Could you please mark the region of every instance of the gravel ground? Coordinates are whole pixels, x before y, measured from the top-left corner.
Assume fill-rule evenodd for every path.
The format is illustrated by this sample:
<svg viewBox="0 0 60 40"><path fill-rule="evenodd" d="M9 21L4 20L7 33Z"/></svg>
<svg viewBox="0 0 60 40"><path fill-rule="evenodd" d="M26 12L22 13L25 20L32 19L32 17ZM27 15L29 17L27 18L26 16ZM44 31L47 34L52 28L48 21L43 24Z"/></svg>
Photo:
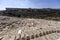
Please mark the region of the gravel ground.
<svg viewBox="0 0 60 40"><path fill-rule="evenodd" d="M37 30L46 29L49 30L49 28L53 29L52 28L56 28L60 27L60 21L54 21L50 20L38 19L25 18L20 18L12 17L4 16L0 16L0 39L5 40L9 40L7 39L12 40L16 40L13 38L16 38L14 37L18 35L18 30L22 30L22 34L21 34L23 38L24 36L22 35L26 34L27 35L28 33L29 37L33 34L33 35L41 33ZM30 39L33 40L38 40L40 38L36 39ZM43 32L45 30L41 31ZM55 30L56 29L54 29L54 30ZM60 37L60 36L59 35L59 37ZM43 39L42 38L42 40L43 40Z"/></svg>

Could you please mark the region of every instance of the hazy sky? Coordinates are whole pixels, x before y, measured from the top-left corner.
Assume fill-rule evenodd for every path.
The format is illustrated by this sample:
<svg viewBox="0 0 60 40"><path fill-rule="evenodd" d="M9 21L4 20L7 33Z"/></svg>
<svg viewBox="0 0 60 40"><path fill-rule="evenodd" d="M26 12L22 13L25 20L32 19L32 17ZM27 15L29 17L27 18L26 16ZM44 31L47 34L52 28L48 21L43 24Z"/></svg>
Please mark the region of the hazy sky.
<svg viewBox="0 0 60 40"><path fill-rule="evenodd" d="M7 8L5 7L9 7L20 8L28 8L26 7L31 8L60 8L60 0L0 0L0 10Z"/></svg>

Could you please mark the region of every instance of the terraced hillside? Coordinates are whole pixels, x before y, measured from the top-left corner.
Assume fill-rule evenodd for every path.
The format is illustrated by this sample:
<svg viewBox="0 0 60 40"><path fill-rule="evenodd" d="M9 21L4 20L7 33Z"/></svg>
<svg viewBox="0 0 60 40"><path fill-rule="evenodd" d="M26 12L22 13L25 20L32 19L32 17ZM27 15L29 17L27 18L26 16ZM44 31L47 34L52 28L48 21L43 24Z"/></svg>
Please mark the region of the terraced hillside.
<svg viewBox="0 0 60 40"><path fill-rule="evenodd" d="M20 18L12 17L4 16L0 16L0 40L58 40L56 39L60 38L60 21L55 21L49 20L39 19L25 18ZM20 30L22 31L21 35L18 34L19 29Z"/></svg>

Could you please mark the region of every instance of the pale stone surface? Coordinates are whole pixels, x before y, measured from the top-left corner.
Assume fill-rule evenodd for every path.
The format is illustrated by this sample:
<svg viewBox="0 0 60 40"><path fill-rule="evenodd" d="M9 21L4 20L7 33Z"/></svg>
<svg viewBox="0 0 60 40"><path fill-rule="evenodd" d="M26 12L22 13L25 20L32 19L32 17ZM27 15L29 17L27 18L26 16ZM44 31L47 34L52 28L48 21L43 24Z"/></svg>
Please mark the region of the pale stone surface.
<svg viewBox="0 0 60 40"><path fill-rule="evenodd" d="M59 40L60 40L60 38L56 39Z"/></svg>
<svg viewBox="0 0 60 40"><path fill-rule="evenodd" d="M23 18L10 17L4 16L5 17L1 16L0 17L0 38L2 35L3 39L4 40L9 40L7 39L12 40L16 39L14 38L19 38L20 33L21 34L21 38L25 37L28 33L29 38L30 36L30 39L32 35L35 39L36 35L41 35L40 34L40 32L42 36L47 35L50 33L50 34L54 32L55 31L60 30L60 25L59 21L46 20L42 19L35 19L25 18L21 19ZM41 36L37 36L39 37ZM46 33L46 31L47 31L47 32ZM59 37L60 37L60 36L59 35ZM38 40L38 39L37 38L37 40Z"/></svg>

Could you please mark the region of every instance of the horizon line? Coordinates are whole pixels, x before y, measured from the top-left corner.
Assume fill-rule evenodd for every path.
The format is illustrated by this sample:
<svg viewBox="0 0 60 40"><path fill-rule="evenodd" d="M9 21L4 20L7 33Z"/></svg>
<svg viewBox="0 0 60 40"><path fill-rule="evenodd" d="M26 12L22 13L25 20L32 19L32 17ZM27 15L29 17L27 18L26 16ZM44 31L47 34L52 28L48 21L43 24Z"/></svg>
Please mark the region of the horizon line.
<svg viewBox="0 0 60 40"><path fill-rule="evenodd" d="M37 8L37 7L36 8L31 8L31 9L60 9L60 8L48 8L48 7L45 7L45 8ZM18 8L18 7L7 7L3 9L0 9L0 10L6 10L7 8L16 8L18 9L21 8L22 9L21 7ZM29 9L30 7L25 7L26 9ZM23 8L25 8L23 7Z"/></svg>

